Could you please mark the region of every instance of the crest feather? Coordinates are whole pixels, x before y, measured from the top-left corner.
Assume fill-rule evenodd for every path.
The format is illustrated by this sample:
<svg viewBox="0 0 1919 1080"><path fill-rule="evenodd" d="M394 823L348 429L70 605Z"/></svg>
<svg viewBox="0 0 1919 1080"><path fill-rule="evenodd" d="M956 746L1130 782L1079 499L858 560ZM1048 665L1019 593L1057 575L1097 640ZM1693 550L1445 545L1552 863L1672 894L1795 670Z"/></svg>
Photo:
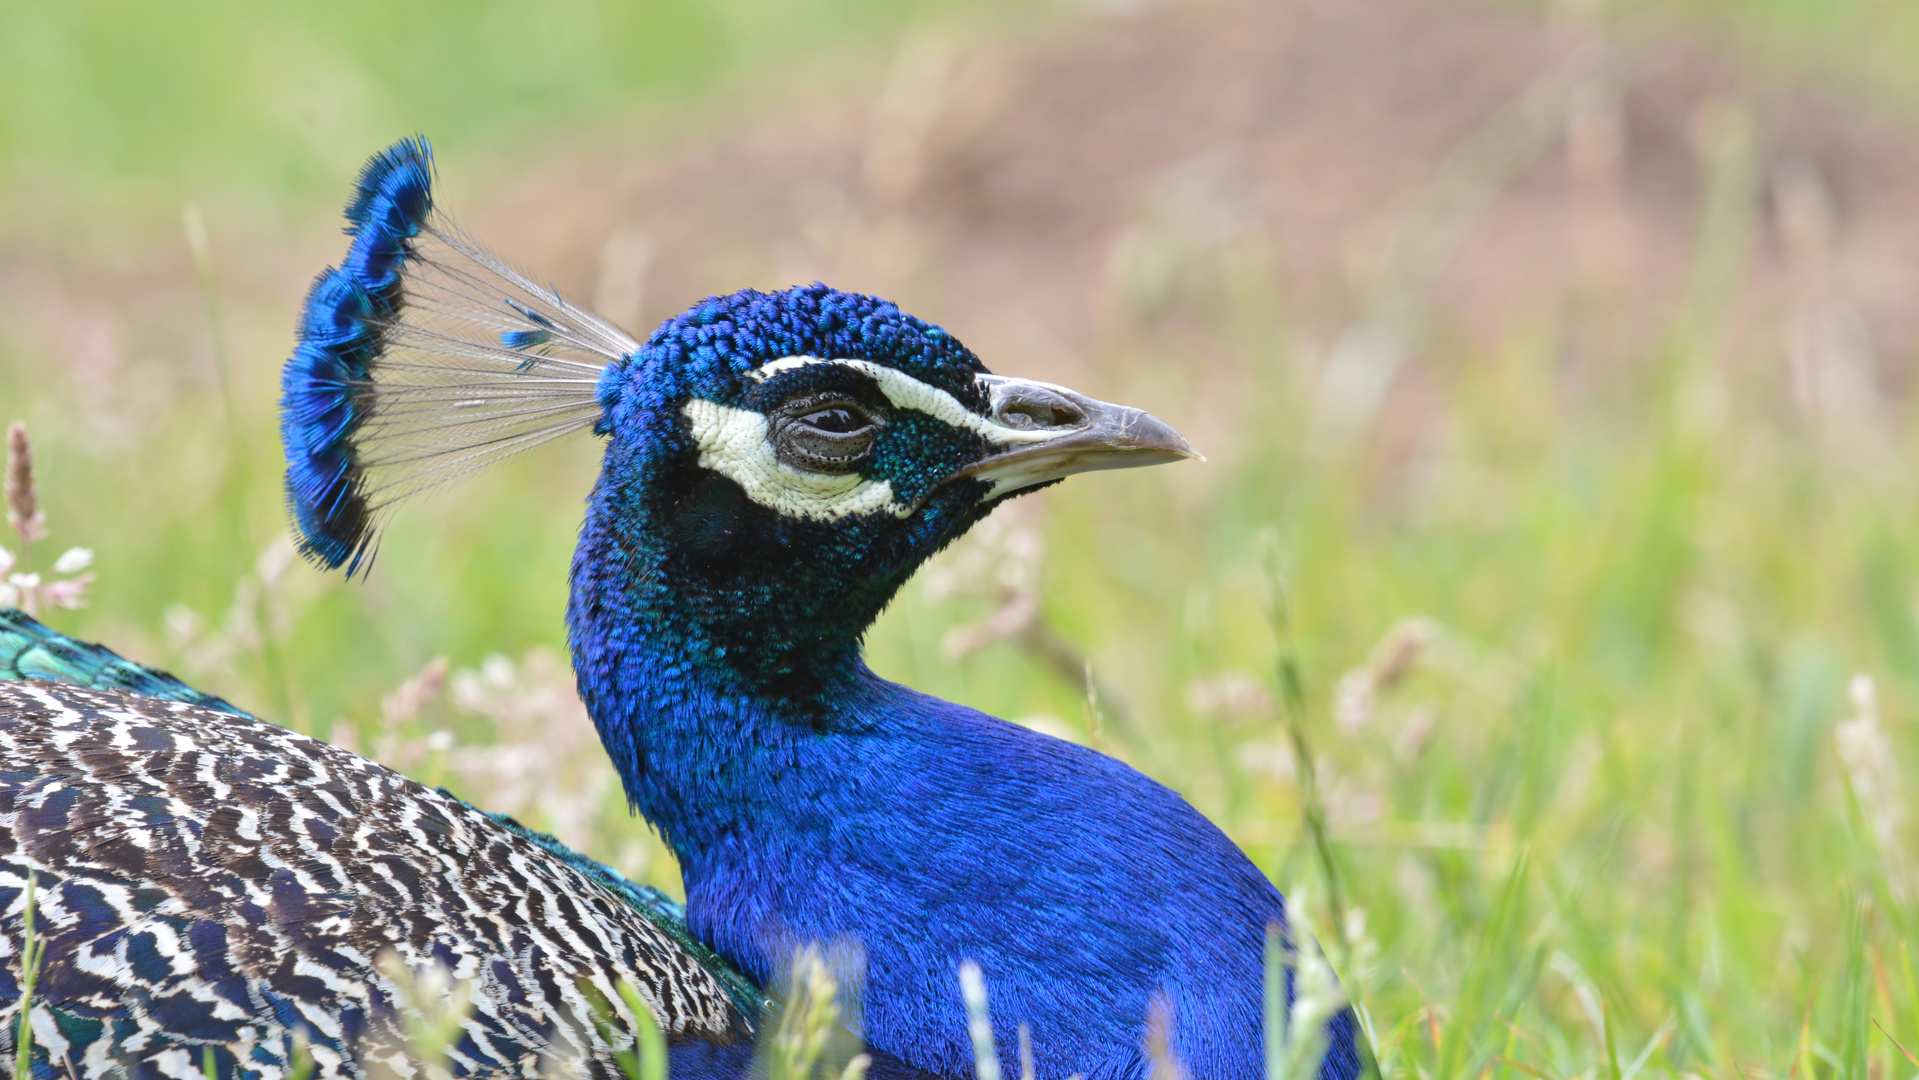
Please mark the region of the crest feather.
<svg viewBox="0 0 1919 1080"><path fill-rule="evenodd" d="M287 498L304 554L326 567L361 573L371 565L383 511L398 501L553 438L592 427L600 415L596 392L601 372L640 347L630 335L513 270L433 210L431 147L418 137L400 141L368 160L346 209L351 247L341 264L316 278L305 301L296 349L283 369L281 409Z"/></svg>

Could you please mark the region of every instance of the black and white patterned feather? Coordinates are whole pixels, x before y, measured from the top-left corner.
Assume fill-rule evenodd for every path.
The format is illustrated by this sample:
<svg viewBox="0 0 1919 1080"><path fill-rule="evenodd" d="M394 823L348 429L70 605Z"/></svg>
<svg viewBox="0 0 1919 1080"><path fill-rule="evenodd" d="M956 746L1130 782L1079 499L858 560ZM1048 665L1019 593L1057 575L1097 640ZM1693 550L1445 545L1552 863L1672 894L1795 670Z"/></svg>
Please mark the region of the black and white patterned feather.
<svg viewBox="0 0 1919 1080"><path fill-rule="evenodd" d="M209 1048L219 1075L275 1080L288 1075L298 1038L307 1042L319 1076L617 1076L610 1048L594 1024L586 986L618 1011L621 1032L631 1029L617 986L635 987L675 1042L741 1046L750 1040L758 1000L675 924L669 904L650 913L648 893L539 836L341 749L250 717L126 692L28 681L0 683L0 1040L5 1050L19 1019L22 919L28 874L35 877L37 926L47 947L31 1009L37 1074L74 1077L199 1076ZM449 1062L421 1065L406 1052L405 985L390 977L395 959L414 973L440 966L473 1003Z"/></svg>

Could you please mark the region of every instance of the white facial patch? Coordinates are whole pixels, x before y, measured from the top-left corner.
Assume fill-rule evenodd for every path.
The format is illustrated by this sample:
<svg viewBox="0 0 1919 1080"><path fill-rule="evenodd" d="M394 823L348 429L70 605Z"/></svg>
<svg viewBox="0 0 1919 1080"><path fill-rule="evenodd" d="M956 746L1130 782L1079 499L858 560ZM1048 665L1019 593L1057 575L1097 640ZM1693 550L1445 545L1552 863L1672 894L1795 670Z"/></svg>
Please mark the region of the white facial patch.
<svg viewBox="0 0 1919 1080"><path fill-rule="evenodd" d="M867 479L855 474L810 473L779 461L768 435L766 420L761 414L694 398L682 410L699 451L698 465L732 479L752 501L788 516L826 522L885 509L899 518L909 515L911 508L896 501L889 481Z"/></svg>
<svg viewBox="0 0 1919 1080"><path fill-rule="evenodd" d="M999 446L1044 442L1075 433L1070 429L1035 429L1004 426L969 410L950 394L894 369L863 360L804 357L786 357L767 362L747 374L756 382L762 382L780 373L816 364L832 364L852 368L870 377L894 407L922 412L954 427L972 432Z"/></svg>

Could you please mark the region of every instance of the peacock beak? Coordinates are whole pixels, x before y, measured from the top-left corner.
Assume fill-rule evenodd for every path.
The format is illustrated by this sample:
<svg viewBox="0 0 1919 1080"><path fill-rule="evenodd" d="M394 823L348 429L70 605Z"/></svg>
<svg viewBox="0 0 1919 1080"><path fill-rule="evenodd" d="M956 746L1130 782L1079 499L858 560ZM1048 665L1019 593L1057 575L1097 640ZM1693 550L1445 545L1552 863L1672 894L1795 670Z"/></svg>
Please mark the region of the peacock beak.
<svg viewBox="0 0 1919 1080"><path fill-rule="evenodd" d="M1082 472L1156 465L1202 456L1172 427L1143 410L1095 400L1054 384L985 374L978 379L990 396L992 427L1004 431L1003 449L957 471L948 481L969 478L992 482L994 495L1001 495Z"/></svg>

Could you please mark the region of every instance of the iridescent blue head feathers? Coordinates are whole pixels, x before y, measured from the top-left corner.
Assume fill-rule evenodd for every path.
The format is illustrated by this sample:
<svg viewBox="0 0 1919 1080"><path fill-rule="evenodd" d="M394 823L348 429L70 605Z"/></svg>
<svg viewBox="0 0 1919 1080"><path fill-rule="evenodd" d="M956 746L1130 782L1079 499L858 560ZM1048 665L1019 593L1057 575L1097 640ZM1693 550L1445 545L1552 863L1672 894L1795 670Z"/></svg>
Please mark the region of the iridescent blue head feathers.
<svg viewBox="0 0 1919 1080"><path fill-rule="evenodd" d="M400 141L367 162L346 210L351 247L341 265L318 276L307 296L295 351L282 372L282 439L287 460L286 493L304 553L327 568L367 569L377 541L381 511L394 501L561 434L590 428L599 412L593 392L601 370L638 347L632 337L529 282L433 212L431 151L423 137Z"/></svg>

